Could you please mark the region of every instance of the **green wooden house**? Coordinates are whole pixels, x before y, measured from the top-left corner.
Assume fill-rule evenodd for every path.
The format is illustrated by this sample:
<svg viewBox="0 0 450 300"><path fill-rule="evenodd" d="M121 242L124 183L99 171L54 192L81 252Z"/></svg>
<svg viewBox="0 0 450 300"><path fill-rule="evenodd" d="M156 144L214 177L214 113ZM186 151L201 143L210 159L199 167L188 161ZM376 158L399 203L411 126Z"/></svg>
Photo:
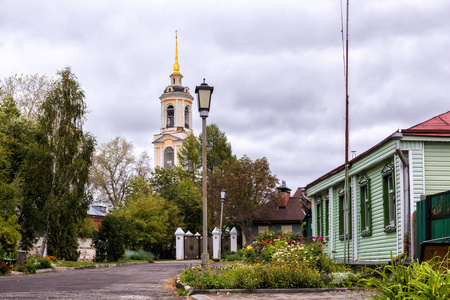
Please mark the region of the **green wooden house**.
<svg viewBox="0 0 450 300"><path fill-rule="evenodd" d="M407 129L399 130L365 152L349 161L349 177L347 194L345 198L344 180L345 166L341 165L307 185L307 194L312 200L312 234L323 236L327 242L324 250L338 261L346 260L350 262L363 264L391 260L391 252L394 257L404 254L414 260L418 254L414 246L415 238L415 219L416 203L425 196L450 190L450 111Z"/></svg>

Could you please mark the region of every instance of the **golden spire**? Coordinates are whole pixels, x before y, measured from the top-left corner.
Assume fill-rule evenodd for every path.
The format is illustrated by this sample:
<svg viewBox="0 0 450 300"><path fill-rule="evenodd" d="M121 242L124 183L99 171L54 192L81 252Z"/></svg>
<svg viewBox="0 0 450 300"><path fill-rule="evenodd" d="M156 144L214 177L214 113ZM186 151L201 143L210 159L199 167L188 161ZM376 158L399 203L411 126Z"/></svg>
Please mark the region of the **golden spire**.
<svg viewBox="0 0 450 300"><path fill-rule="evenodd" d="M176 46L175 61L175 65L174 63L173 67L174 73L173 71L172 75L182 75L179 72L178 56L177 43L177 30L175 31L176 35Z"/></svg>

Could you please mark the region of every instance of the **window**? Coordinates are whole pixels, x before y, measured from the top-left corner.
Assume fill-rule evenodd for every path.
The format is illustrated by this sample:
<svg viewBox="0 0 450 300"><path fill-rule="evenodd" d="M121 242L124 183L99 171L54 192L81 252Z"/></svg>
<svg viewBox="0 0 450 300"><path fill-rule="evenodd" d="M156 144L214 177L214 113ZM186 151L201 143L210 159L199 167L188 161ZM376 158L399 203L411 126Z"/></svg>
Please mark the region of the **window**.
<svg viewBox="0 0 450 300"><path fill-rule="evenodd" d="M395 232L396 230L395 221L396 223L395 208L395 189L393 172L394 168L391 164L386 164L382 171L383 181L383 198L384 214L385 232Z"/></svg>
<svg viewBox="0 0 450 300"><path fill-rule="evenodd" d="M361 220L361 236L371 236L371 214L370 191L370 185L369 187L370 180L366 175L362 175L359 182L360 190L360 198Z"/></svg>
<svg viewBox="0 0 450 300"><path fill-rule="evenodd" d="M316 235L318 236L322 236L322 219L323 221L322 212L322 199L320 196L316 201L316 209L317 213L316 214L317 218L316 219Z"/></svg>
<svg viewBox="0 0 450 300"><path fill-rule="evenodd" d="M169 146L170 147L166 147L164 151L164 167L167 168L171 168L174 164L174 152L173 148Z"/></svg>
<svg viewBox="0 0 450 300"><path fill-rule="evenodd" d="M266 233L269 231L269 226L258 226L258 235Z"/></svg>
<svg viewBox="0 0 450 300"><path fill-rule="evenodd" d="M342 187L339 192L339 238L340 240L344 240L344 234L347 233L347 238L351 240L351 226L352 222L351 217L351 190L349 187L347 194L348 201L348 205L346 205L345 200L345 198L344 187Z"/></svg>
<svg viewBox="0 0 450 300"><path fill-rule="evenodd" d="M173 127L174 127L174 107L171 105L170 104L167 108L166 116L167 114L166 128Z"/></svg>
<svg viewBox="0 0 450 300"><path fill-rule="evenodd" d="M190 111L189 106L186 106L185 109L185 128L189 129L190 127Z"/></svg>
<svg viewBox="0 0 450 300"><path fill-rule="evenodd" d="M284 235L285 234L292 232L292 225L282 225L281 227L281 231Z"/></svg>
<svg viewBox="0 0 450 300"><path fill-rule="evenodd" d="M323 231L323 235L325 239L328 239L329 233L329 200L328 196L326 196L324 202L324 206L325 210L323 216L324 214L325 226Z"/></svg>

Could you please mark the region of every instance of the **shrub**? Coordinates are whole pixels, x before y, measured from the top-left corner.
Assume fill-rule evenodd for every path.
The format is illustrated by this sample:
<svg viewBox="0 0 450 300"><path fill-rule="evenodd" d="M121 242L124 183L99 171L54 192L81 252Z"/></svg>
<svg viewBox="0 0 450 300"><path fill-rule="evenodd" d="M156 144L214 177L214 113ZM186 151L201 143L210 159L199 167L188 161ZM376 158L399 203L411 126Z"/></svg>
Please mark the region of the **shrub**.
<svg viewBox="0 0 450 300"><path fill-rule="evenodd" d="M0 261L0 274L6 274L13 270L13 265L11 265L3 261Z"/></svg>
<svg viewBox="0 0 450 300"><path fill-rule="evenodd" d="M27 261L24 266L24 270L25 274L35 274L36 272L36 268L37 270L35 263L34 265L31 261Z"/></svg>
<svg viewBox="0 0 450 300"><path fill-rule="evenodd" d="M110 262L119 260L123 257L126 248L131 242L133 235L130 226L124 217L113 214L106 215L94 237L93 242L96 252L95 261L100 262L108 261Z"/></svg>
<svg viewBox="0 0 450 300"><path fill-rule="evenodd" d="M359 280L361 284L377 293L376 299L434 299L438 300L442 299L450 299L450 278L447 267L450 261L447 257L441 262L432 261L419 263L414 261L407 267L404 263L400 264L392 263L388 265L379 267L372 272L374 276L368 279Z"/></svg>
<svg viewBox="0 0 450 300"><path fill-rule="evenodd" d="M142 250L136 251L130 250L126 250L124 256L125 259L140 260L147 261L151 263L155 262L154 261L154 255L150 252L149 252Z"/></svg>
<svg viewBox="0 0 450 300"><path fill-rule="evenodd" d="M243 259L242 252L232 252L228 253L224 253L222 254L222 258L226 261L242 261Z"/></svg>
<svg viewBox="0 0 450 300"><path fill-rule="evenodd" d="M18 223L18 217L14 215L8 218L4 218L0 215L0 255L7 251L12 257L16 257L17 253L17 244L21 237L20 232L20 227Z"/></svg>
<svg viewBox="0 0 450 300"><path fill-rule="evenodd" d="M223 268L208 267L202 272L201 267L186 268L180 278L187 285L202 289L217 289L242 288L251 290L259 288L299 288L303 287L316 288L324 286L324 282L318 271L307 267L303 264L292 264L270 265L257 263L255 264L236 264Z"/></svg>

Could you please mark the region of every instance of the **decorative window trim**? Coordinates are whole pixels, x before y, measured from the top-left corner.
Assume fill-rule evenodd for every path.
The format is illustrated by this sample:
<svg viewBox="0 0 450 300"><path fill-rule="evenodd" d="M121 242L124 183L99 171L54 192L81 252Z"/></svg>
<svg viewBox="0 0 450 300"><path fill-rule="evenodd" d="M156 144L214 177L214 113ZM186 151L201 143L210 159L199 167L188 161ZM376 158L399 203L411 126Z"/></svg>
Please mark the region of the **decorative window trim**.
<svg viewBox="0 0 450 300"><path fill-rule="evenodd" d="M381 172L382 176L382 182L383 202L384 224L384 232L389 233L396 232L396 198L395 183L394 168L391 163L387 163L383 168ZM390 190L389 187L390 183L392 185ZM391 196L391 189L392 191L392 199Z"/></svg>
<svg viewBox="0 0 450 300"><path fill-rule="evenodd" d="M396 231L396 226L394 225L387 225L386 227L385 225L384 232L389 233L397 232Z"/></svg>
<svg viewBox="0 0 450 300"><path fill-rule="evenodd" d="M383 177L393 173L394 169L393 165L391 163L387 163L383 168L381 172Z"/></svg>
<svg viewBox="0 0 450 300"><path fill-rule="evenodd" d="M319 196L316 200L316 204L319 204L319 206L322 202L322 197Z"/></svg>
<svg viewBox="0 0 450 300"><path fill-rule="evenodd" d="M370 180L368 176L366 174L362 174L364 175L361 175L361 177L359 181L359 186L361 187L366 186L368 185Z"/></svg>
<svg viewBox="0 0 450 300"><path fill-rule="evenodd" d="M361 236L364 237L371 236L372 234L370 230L362 230L361 232Z"/></svg>
<svg viewBox="0 0 450 300"><path fill-rule="evenodd" d="M372 219L371 212L372 209L370 193L370 178L366 174L362 174L360 179L358 183L360 188L360 212L361 236L364 237L371 236L372 226Z"/></svg>
<svg viewBox="0 0 450 300"><path fill-rule="evenodd" d="M345 191L344 186L343 186L339 189L338 194L338 196L343 196Z"/></svg>

